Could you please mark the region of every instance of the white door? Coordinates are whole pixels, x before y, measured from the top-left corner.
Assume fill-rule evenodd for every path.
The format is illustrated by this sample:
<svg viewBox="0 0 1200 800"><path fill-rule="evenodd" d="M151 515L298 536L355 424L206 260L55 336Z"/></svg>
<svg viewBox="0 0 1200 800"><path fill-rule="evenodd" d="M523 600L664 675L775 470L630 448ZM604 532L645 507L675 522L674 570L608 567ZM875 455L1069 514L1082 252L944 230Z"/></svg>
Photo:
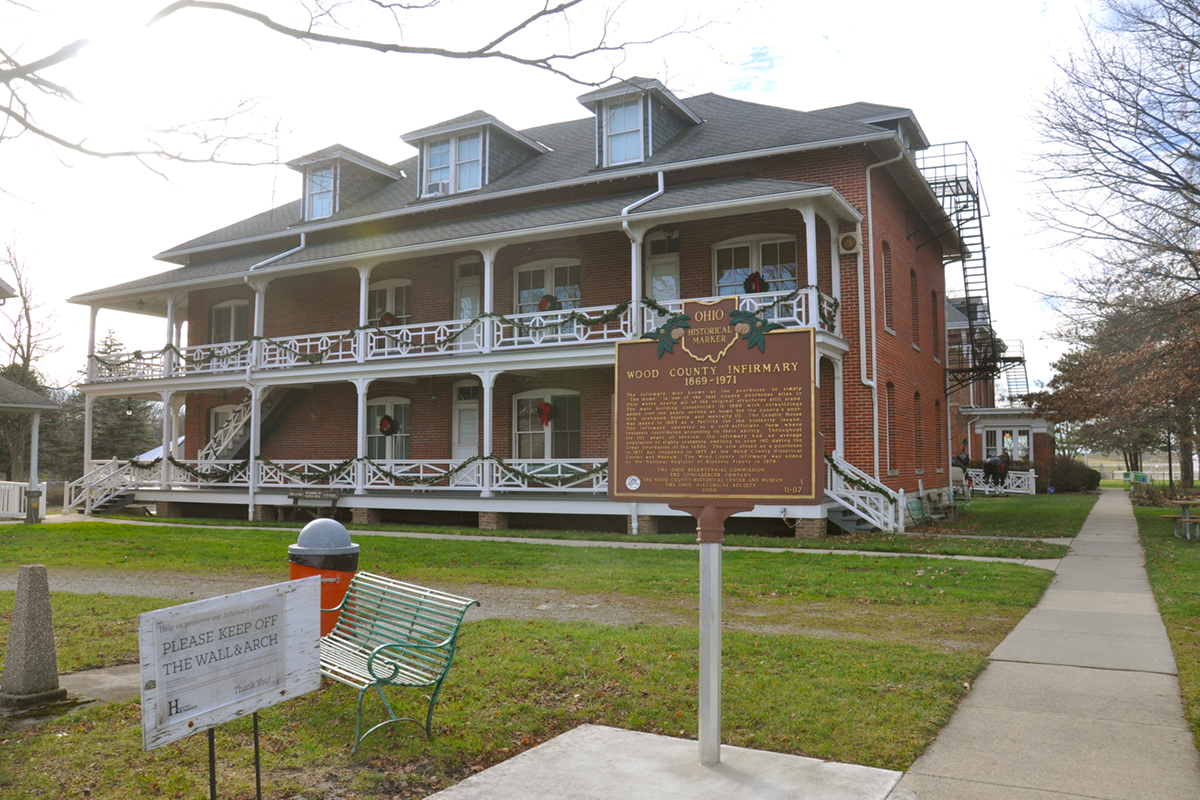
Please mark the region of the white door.
<svg viewBox="0 0 1200 800"><path fill-rule="evenodd" d="M468 320L473 319L481 313L481 264L477 262L456 264L455 295L455 318ZM478 325L466 332L455 341L456 349L468 348L468 343L482 341L482 328Z"/></svg>
<svg viewBox="0 0 1200 800"><path fill-rule="evenodd" d="M479 454L479 386L475 384L459 384L454 387L452 459L459 463ZM457 473L451 479L451 486L474 487L482 486L482 470L480 462L476 463Z"/></svg>
<svg viewBox="0 0 1200 800"><path fill-rule="evenodd" d="M679 257L675 254L651 257L646 264L646 295L660 304L665 305L670 301L678 300L681 296L680 283ZM647 321L649 327L656 327L665 322L665 316L649 310Z"/></svg>

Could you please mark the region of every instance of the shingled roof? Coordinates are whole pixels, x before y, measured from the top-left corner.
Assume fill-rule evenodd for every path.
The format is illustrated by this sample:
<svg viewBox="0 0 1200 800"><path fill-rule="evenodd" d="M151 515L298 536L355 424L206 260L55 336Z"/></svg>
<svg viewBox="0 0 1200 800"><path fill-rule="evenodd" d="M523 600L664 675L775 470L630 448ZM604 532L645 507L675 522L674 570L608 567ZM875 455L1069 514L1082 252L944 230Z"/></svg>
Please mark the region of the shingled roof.
<svg viewBox="0 0 1200 800"><path fill-rule="evenodd" d="M60 405L49 398L25 388L10 380L0 377L0 412L26 412L50 410L56 410Z"/></svg>

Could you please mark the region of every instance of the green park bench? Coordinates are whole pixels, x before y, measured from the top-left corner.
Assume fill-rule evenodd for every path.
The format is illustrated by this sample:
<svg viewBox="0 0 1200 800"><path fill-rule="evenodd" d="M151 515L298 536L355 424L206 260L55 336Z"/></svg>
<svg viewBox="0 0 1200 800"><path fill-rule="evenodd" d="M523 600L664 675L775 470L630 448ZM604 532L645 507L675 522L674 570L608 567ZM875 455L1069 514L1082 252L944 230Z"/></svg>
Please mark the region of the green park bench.
<svg viewBox="0 0 1200 800"><path fill-rule="evenodd" d="M320 642L320 671L323 676L358 689L355 738L352 754L366 736L383 726L398 721L420 722L413 718L398 718L383 692L383 687L433 687L424 726L427 738L431 738L431 721L440 690L453 662L458 632L466 611L479 602L365 572L359 572L352 578L343 601L335 608L339 613L335 626ZM364 694L375 688L390 718L362 733L362 710Z"/></svg>

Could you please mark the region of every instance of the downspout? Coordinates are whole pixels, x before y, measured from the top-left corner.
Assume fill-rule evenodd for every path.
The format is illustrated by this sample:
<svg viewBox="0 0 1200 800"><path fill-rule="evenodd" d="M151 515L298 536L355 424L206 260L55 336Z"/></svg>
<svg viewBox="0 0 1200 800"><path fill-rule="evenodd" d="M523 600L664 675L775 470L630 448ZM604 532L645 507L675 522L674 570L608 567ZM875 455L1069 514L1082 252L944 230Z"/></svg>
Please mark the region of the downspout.
<svg viewBox="0 0 1200 800"><path fill-rule="evenodd" d="M270 264L301 251L306 247L306 233L300 232L300 244L296 247L287 251L268 258L249 267L247 272L252 272L259 268ZM248 276L243 278L249 283Z"/></svg>
<svg viewBox="0 0 1200 800"><path fill-rule="evenodd" d="M629 225L628 214L632 211L646 203L664 194L664 172L658 171L658 187L656 191L634 202L622 209L621 213L623 229L631 243L631 255L632 281L630 306L631 320L631 329L635 337L639 336L642 332L642 310L639 302L642 295L642 234L635 235Z"/></svg>
<svg viewBox="0 0 1200 800"><path fill-rule="evenodd" d="M862 383L871 389L873 414L873 433L874 477L880 480L880 437L877 356L877 339L876 298L873 214L873 208L871 184L871 172L876 168L889 165L903 159L904 153L902 145L899 153L893 158L870 165L866 169L866 192L868 240L868 262L870 275L871 327L871 376L868 380L865 358L861 360ZM864 354L866 349L865 332L865 319L863 305L863 291L862 259L860 253L859 266L860 346Z"/></svg>

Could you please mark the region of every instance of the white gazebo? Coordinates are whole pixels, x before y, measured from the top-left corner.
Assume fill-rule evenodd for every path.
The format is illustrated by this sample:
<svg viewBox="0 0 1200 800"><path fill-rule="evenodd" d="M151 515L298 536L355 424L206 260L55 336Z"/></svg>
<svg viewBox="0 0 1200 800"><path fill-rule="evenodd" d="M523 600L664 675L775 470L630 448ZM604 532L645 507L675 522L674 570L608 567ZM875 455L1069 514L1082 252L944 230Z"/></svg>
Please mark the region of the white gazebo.
<svg viewBox="0 0 1200 800"><path fill-rule="evenodd" d="M41 490L37 482L39 433L41 412L57 410L59 405L45 396L36 393L4 378L0 378L0 413L32 413L30 448L30 466L28 486L22 495L19 484L4 484L0 489L0 517L23 517L27 523L37 523L45 516Z"/></svg>

